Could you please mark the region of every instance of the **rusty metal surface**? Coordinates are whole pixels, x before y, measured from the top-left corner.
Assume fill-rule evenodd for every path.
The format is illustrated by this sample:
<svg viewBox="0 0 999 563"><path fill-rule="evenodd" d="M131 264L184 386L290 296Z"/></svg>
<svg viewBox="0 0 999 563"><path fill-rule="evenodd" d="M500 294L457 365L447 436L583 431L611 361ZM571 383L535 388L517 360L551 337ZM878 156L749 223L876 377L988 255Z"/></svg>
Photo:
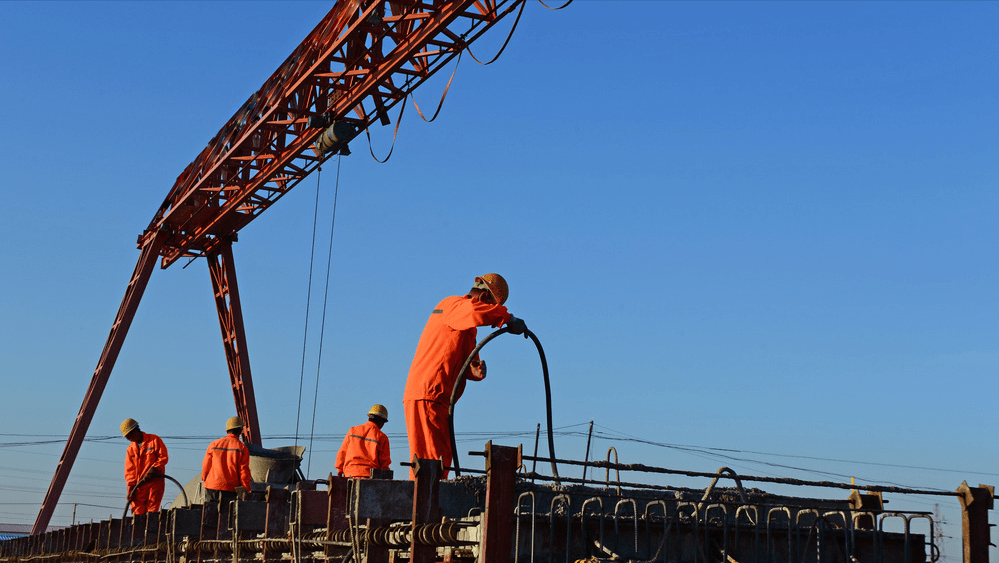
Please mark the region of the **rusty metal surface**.
<svg viewBox="0 0 999 563"><path fill-rule="evenodd" d="M698 563L707 561L776 563L933 562L939 555L935 540L933 515L920 512L884 511L881 496L869 493L838 499L787 497L752 489L720 489L711 481L701 490L628 489L615 482L605 486L532 484L529 475L516 473L522 462L517 450L486 444L488 478L468 477L440 483L440 463L421 459L417 464L417 481L351 480L329 476L326 490L272 488L247 500L166 510L159 513L76 526L49 533L0 542L0 563L31 561L58 562L140 561L149 563L275 561L330 563L351 559L357 563L398 562L492 563L498 561L546 563L604 560L660 561L674 563ZM965 482L958 491L967 518L965 529L972 546L964 551L966 563L987 562L988 520L995 493L991 487L969 487ZM442 516L441 497L449 497L451 515ZM727 470L705 476L746 479Z"/></svg>
<svg viewBox="0 0 999 563"><path fill-rule="evenodd" d="M682 475L692 477L718 477L719 473L712 473L672 469L641 464L626 464L597 461L584 462L573 460L555 459L554 463L580 466L587 465L591 467L619 471L631 471L644 473ZM801 486L809 486L850 490L857 489L859 485L825 481L815 481L774 477L738 475L737 478L743 481L748 481ZM957 492L934 490L925 490L883 485L876 485L870 484L859 488L869 491L956 497L961 495ZM550 458L527 456L523 456L524 461L552 461ZM552 477L531 474L532 478L556 481ZM560 478L566 481L582 483L581 479ZM633 483L638 487L648 487L640 483ZM735 476L734 472L728 476ZM623 484L616 480L615 483Z"/></svg>
<svg viewBox="0 0 999 563"><path fill-rule="evenodd" d="M409 520L412 516L414 487L412 481L395 481L364 479L352 480L353 510L358 519L367 519L371 518L397 520Z"/></svg>
<svg viewBox="0 0 999 563"><path fill-rule="evenodd" d="M994 487L986 485L971 488L965 480L957 490L962 509L962 531L963 559L964 563L987 563L989 558L990 534L990 525L988 521L988 512L994 508Z"/></svg>
<svg viewBox="0 0 999 563"><path fill-rule="evenodd" d="M513 540L513 525L509 516L513 511L515 495L516 471L521 464L521 451L517 448L494 446L491 441L486 444L486 468L487 472L486 501L482 547L483 563L502 563L508 560Z"/></svg>
<svg viewBox="0 0 999 563"><path fill-rule="evenodd" d="M415 481L411 515L413 538L418 537L418 532L421 526L434 523L440 521L439 494L440 479L443 472L441 461L420 459L413 456L413 472ZM411 563L430 563L436 560L436 550L426 545L413 540L410 549L410 557Z"/></svg>

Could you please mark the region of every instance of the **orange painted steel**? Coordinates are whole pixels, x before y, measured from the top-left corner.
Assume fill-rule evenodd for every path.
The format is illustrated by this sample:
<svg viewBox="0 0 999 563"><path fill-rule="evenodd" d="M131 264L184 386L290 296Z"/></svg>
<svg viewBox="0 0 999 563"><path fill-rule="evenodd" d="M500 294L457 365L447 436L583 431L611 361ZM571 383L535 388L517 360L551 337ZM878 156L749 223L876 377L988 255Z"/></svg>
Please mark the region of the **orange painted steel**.
<svg viewBox="0 0 999 563"><path fill-rule="evenodd" d="M32 535L45 532L93 417L136 311L152 271L162 243L163 233L154 233L145 237L141 246L142 252L131 277L124 297L114 322L80 410L77 416L38 515L32 529Z"/></svg>
<svg viewBox="0 0 999 563"><path fill-rule="evenodd" d="M226 238L223 244L216 246L207 257L226 358L237 414L244 423L243 436L244 441L258 446L262 445L251 375L245 332L243 322L231 242Z"/></svg>
<svg viewBox="0 0 999 563"><path fill-rule="evenodd" d="M293 53L229 121L179 177L147 230L166 229L169 234L162 250L162 267L167 267L181 258L204 256L228 236L240 230L320 165L329 155L320 154L311 147L326 127L309 127L309 119L322 116L350 123L359 133L376 121L388 123L387 112L495 23L518 7L522 0L483 2L465 0L376 2L369 0L341 0Z"/></svg>

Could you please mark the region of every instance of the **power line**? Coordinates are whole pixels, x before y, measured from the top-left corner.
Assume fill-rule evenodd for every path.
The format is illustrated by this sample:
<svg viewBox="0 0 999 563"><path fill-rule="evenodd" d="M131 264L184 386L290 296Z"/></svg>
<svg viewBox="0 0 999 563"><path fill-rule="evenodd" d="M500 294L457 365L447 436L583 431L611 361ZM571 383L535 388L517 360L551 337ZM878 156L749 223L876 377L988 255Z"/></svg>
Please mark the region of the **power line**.
<svg viewBox="0 0 999 563"><path fill-rule="evenodd" d="M760 464L772 467L842 477L852 476L847 474L812 469L737 456L732 454L776 457L902 469L994 477L999 477L999 473L950 468L945 468L793 454L654 441L635 436L605 426L594 424L599 430L592 433L595 438L616 442L631 442L680 451L699 457L708 456L712 458ZM460 442L468 442L485 438L521 438L533 436L534 430L518 431L490 431L458 432L455 436L461 436ZM45 445L63 443L58 435L17 433L0 433L0 436L15 437L54 438L37 440L0 443L0 448ZM559 427L553 432L560 437L584 437L588 434L581 430L568 430L589 424L582 423ZM200 441L209 442L214 439L215 435L176 435L162 436L165 440L178 441ZM343 436L331 434L315 434L312 440L322 442L333 442L341 440ZM85 442L106 442L119 439L118 435L86 437ZM295 440L296 436L289 434L274 434L262 437L269 440ZM406 439L406 433L388 433L390 439ZM108 461L103 459L90 459L94 461Z"/></svg>
<svg viewBox="0 0 999 563"><path fill-rule="evenodd" d="M983 472L959 469L952 469L877 462L800 455L725 448L706 446L675 444L647 440L633 436L599 425L594 425L626 437L625 441L644 443L661 447L679 449L688 448L701 450L770 456L812 460L898 468L916 470L966 474L999 477L999 473Z"/></svg>

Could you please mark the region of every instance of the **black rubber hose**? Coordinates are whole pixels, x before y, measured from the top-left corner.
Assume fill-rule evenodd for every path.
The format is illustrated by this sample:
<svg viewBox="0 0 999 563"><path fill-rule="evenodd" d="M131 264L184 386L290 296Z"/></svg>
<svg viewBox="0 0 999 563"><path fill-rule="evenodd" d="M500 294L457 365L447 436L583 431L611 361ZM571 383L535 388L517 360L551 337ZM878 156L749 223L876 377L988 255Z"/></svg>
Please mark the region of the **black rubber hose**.
<svg viewBox="0 0 999 563"><path fill-rule="evenodd" d="M450 400L448 421L450 436L450 441L453 457L452 463L456 477L461 475L454 429L454 408L457 398L457 392L472 361L486 344L498 335L510 332L506 326L493 332L483 339L472 351L464 363L455 381ZM537 348L542 366L545 391L548 444L553 476L556 480L556 484L560 484L557 468L553 434L550 381L547 363L543 348L539 340L532 331L526 329L524 335L534 341Z"/></svg>
<svg viewBox="0 0 999 563"><path fill-rule="evenodd" d="M190 503L182 484L175 479L165 474L158 474L151 477L156 478L161 477L169 480L175 483L179 487L184 498L185 505L190 508ZM138 488L138 485L132 487L127 497L122 519L123 519L127 516L130 505L131 499Z"/></svg>

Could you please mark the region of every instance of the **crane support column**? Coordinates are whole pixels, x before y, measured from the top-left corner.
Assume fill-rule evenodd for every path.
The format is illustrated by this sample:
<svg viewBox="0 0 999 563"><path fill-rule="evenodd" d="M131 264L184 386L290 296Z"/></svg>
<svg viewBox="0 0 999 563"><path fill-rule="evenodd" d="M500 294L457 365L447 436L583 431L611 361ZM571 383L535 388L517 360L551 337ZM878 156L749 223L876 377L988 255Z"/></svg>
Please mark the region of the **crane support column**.
<svg viewBox="0 0 999 563"><path fill-rule="evenodd" d="M123 299L81 407L32 530L32 535L45 532L62 492L120 351L165 239L165 231L147 232L140 239L141 253L129 282Z"/></svg>
<svg viewBox="0 0 999 563"><path fill-rule="evenodd" d="M224 346L226 359L232 386L237 415L244 421L243 439L248 443L261 446L261 440L242 315L232 251L232 239L227 239L212 250L207 257Z"/></svg>

